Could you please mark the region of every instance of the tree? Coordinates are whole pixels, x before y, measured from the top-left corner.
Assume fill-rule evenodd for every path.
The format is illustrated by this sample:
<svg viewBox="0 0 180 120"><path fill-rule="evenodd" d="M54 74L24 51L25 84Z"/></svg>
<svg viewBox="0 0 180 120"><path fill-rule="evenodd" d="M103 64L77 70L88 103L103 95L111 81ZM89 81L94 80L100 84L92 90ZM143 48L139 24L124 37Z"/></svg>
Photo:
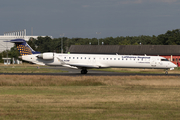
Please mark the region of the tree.
<svg viewBox="0 0 180 120"><path fill-rule="evenodd" d="M36 41L37 40L33 38L29 38L31 39L26 43L30 44L28 45L31 46L32 49L36 51L37 51L37 47L35 43Z"/></svg>
<svg viewBox="0 0 180 120"><path fill-rule="evenodd" d="M129 41L126 39L125 39L121 42L119 42L119 45L131 45L130 41Z"/></svg>

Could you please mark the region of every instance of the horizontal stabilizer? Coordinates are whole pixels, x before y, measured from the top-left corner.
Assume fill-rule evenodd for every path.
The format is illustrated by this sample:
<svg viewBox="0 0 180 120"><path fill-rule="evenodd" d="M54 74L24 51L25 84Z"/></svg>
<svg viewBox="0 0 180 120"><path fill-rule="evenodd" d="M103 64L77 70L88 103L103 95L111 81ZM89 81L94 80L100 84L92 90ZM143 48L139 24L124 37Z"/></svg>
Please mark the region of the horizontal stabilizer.
<svg viewBox="0 0 180 120"><path fill-rule="evenodd" d="M23 39L16 39L8 41L3 41L6 42L18 43L22 43L27 42Z"/></svg>

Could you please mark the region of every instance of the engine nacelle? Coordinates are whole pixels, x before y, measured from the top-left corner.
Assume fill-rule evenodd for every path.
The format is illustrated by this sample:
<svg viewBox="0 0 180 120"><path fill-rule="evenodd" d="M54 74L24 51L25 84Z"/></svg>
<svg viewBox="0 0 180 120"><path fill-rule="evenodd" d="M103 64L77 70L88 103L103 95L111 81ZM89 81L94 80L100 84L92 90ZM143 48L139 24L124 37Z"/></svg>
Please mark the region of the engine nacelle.
<svg viewBox="0 0 180 120"><path fill-rule="evenodd" d="M54 53L44 53L37 56L40 58L41 58L45 60L50 60L54 59Z"/></svg>

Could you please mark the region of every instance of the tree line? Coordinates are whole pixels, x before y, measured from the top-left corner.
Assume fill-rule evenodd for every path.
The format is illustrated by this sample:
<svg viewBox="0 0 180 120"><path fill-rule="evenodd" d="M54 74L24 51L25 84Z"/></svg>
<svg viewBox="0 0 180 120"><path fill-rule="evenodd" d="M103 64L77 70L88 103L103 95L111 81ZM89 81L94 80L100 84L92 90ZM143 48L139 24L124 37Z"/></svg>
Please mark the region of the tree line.
<svg viewBox="0 0 180 120"><path fill-rule="evenodd" d="M44 52L55 52L60 53L61 51L61 44L63 44L63 51L66 52L71 45L97 45L99 40L99 45L180 45L180 29L176 29L171 31L169 29L165 34L161 34L157 36L153 35L154 36L139 35L141 36L129 36L123 37L125 36L120 36L113 38L114 37L99 38L101 39L93 38L69 38L65 37L59 38L52 38L47 36L45 37L38 37L37 39L31 38L28 42L28 43L35 51ZM4 52L0 53L0 59L2 63L2 56L6 56L7 52L8 52L8 56L12 58L12 57L16 58L20 55L15 46L13 47L12 47L10 51L2 51Z"/></svg>

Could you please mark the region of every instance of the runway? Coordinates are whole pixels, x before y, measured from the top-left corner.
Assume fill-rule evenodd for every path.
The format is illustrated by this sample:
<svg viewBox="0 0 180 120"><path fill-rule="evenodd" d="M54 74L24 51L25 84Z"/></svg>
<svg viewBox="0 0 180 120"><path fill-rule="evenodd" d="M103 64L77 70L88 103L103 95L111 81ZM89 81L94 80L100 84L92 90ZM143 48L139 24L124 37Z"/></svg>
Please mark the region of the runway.
<svg viewBox="0 0 180 120"><path fill-rule="evenodd" d="M74 73L0 73L0 75L36 75L51 76L180 76L180 74L167 74L169 75L161 74L140 74L124 73L90 73L86 74Z"/></svg>
<svg viewBox="0 0 180 120"><path fill-rule="evenodd" d="M165 73L159 74L148 74L146 73L147 74L140 73L142 74L138 73L124 73L114 72L110 72L95 70L88 70L88 73L86 74L81 74L80 71L82 70L77 69L73 69L61 67L47 67L50 69L60 69L64 71L68 71L69 72L57 73L0 73L0 75L41 75L56 76L180 76L180 74L170 74L166 75Z"/></svg>

